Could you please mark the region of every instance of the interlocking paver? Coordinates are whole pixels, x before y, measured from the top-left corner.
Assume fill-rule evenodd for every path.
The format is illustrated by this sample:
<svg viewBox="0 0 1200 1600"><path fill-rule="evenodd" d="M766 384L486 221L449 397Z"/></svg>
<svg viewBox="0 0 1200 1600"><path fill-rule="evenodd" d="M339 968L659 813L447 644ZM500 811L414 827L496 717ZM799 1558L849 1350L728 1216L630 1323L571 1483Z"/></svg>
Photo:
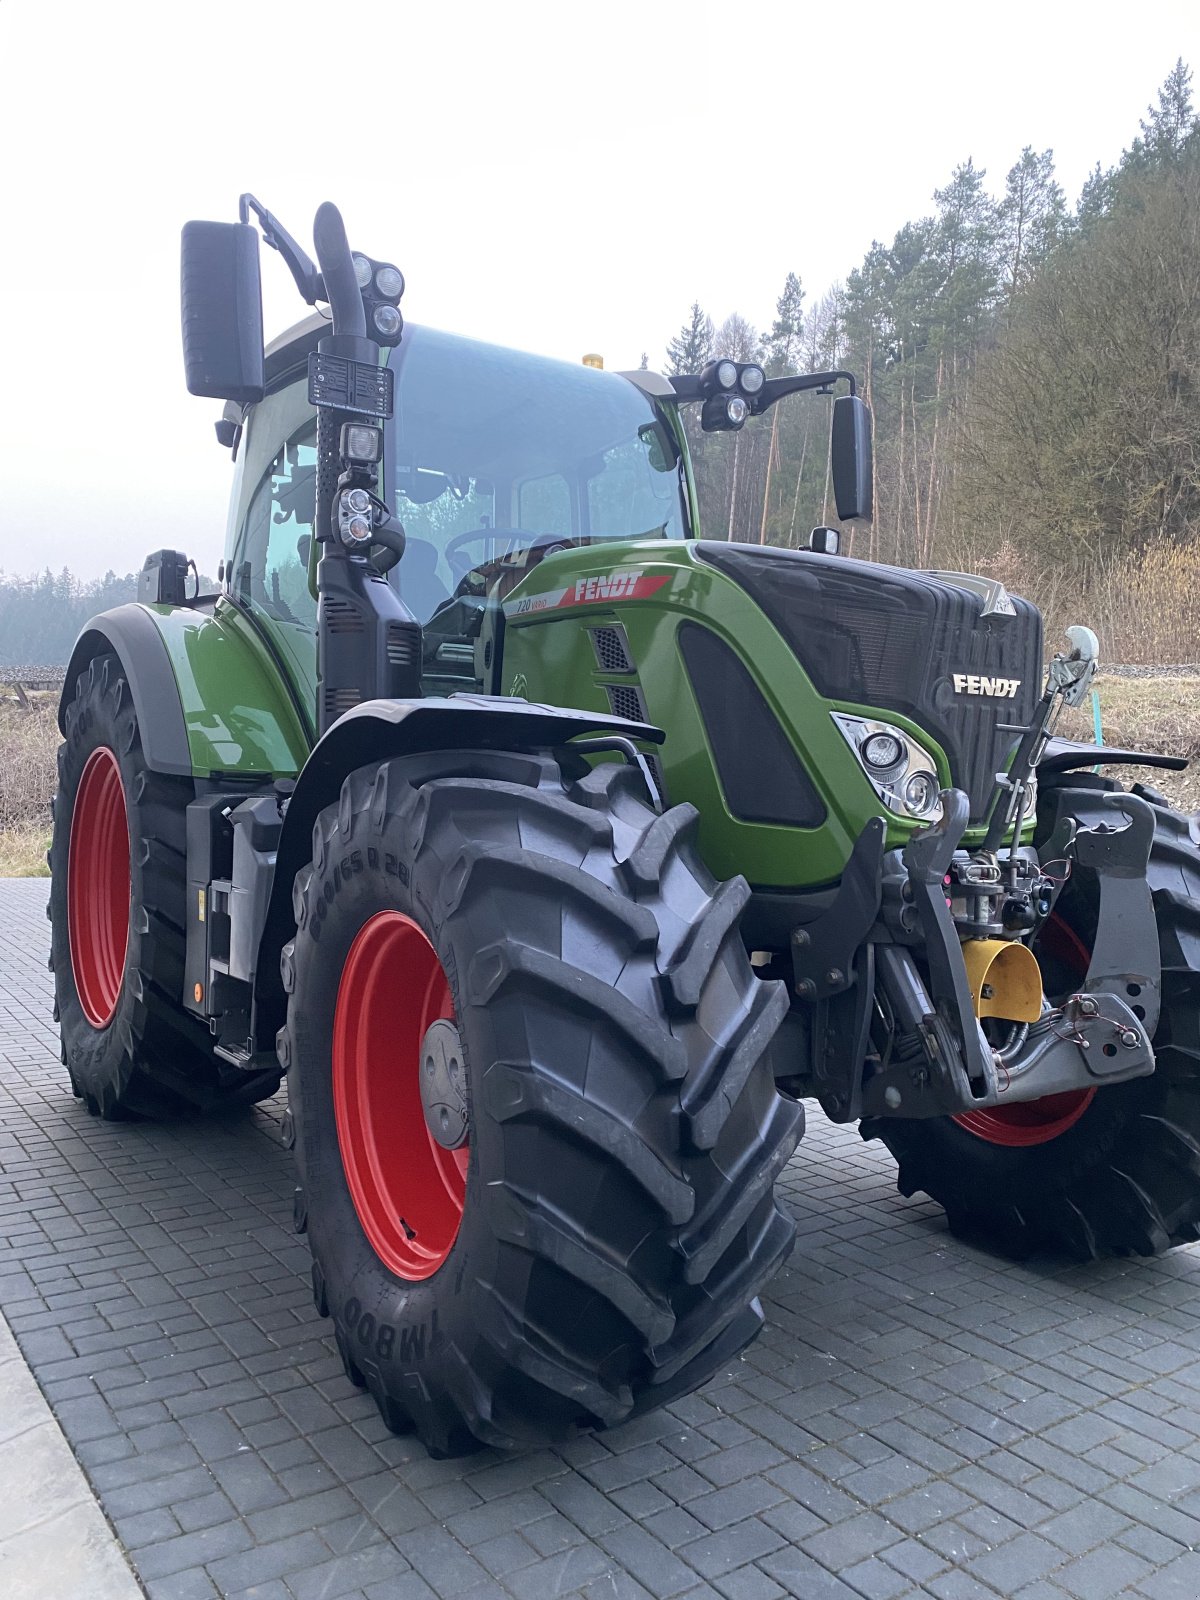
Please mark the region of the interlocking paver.
<svg viewBox="0 0 1200 1600"><path fill-rule="evenodd" d="M792 1259L770 1290L765 1336L704 1391L618 1431L511 1461L488 1452L461 1462L432 1462L415 1440L390 1437L367 1398L344 1381L327 1324L312 1313L306 1248L290 1231L292 1168L277 1139L283 1096L241 1118L168 1126L96 1124L68 1094L50 1017L43 883L0 883L0 1304L152 1600L450 1600L928 1600L1085 1600L1122 1592L1148 1600L1197 1600L1200 1583L1200 1251L1188 1249L1151 1263L1000 1262L952 1240L928 1200L899 1201L887 1153L812 1115L809 1135L782 1182L801 1234Z"/></svg>

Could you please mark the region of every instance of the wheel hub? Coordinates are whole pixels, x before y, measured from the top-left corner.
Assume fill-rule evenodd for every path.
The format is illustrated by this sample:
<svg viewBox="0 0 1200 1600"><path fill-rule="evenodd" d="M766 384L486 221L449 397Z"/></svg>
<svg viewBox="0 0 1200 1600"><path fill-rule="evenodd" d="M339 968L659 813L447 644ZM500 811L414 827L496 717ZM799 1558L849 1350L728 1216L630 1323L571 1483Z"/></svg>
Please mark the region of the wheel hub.
<svg viewBox="0 0 1200 1600"><path fill-rule="evenodd" d="M439 1019L430 1026L423 1039L421 1050L421 1097L426 1123L431 1136L444 1150L457 1150L467 1142L469 1127L462 1045L457 1027L447 1019Z"/></svg>

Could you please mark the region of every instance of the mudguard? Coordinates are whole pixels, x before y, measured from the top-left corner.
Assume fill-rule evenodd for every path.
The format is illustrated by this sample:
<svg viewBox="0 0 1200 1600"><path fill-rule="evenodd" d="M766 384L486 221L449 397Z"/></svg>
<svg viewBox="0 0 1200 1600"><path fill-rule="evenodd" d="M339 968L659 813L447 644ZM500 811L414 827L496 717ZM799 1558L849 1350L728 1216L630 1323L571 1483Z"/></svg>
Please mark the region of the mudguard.
<svg viewBox="0 0 1200 1600"><path fill-rule="evenodd" d="M371 700L353 708L337 721L314 747L287 805L255 979L255 1030L258 1049L273 1048L275 1033L284 1021L285 1003L279 971L279 953L296 928L291 896L296 873L311 859L314 822L321 810L338 799L345 776L368 762L442 749L491 749L514 750L556 747L582 734L611 735L661 745L666 735L657 727L606 714L532 703L515 697L457 694L413 700Z"/></svg>
<svg viewBox="0 0 1200 1600"><path fill-rule="evenodd" d="M75 696L77 679L96 655L112 650L119 658L131 692L145 759L151 770L167 774L191 776L193 770L188 734L168 650L150 612L132 602L92 618L75 643L67 669L58 711L58 725L65 738L65 710Z"/></svg>
<svg viewBox="0 0 1200 1600"><path fill-rule="evenodd" d="M92 618L74 646L59 707L60 730L79 675L96 654L111 650L118 656L130 687L146 761L152 771L171 775L260 781L293 776L301 770L311 745L303 707L289 687L287 675L257 628L237 607L223 598L190 606L127 604Z"/></svg>

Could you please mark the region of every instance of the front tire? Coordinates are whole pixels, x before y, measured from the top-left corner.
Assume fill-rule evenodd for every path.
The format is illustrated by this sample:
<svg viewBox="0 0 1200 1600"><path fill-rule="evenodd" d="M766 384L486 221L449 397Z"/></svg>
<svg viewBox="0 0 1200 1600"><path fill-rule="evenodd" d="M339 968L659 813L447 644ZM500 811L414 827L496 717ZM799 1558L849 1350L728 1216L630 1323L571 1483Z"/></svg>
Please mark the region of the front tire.
<svg viewBox="0 0 1200 1600"><path fill-rule="evenodd" d="M545 1445L584 1427L610 1426L697 1387L748 1342L763 1320L756 1296L790 1250L795 1226L774 1202L773 1183L800 1137L802 1108L779 1096L762 1054L787 1006L783 988L754 978L737 932L745 885L714 883L694 849L690 806L655 815L632 771L608 764L592 772L533 755L468 752L402 758L355 771L315 827L313 864L296 879L297 936L282 958L290 1011L279 1044L288 1075L301 1182L297 1216L308 1228L318 1309L332 1314L347 1373L370 1389L390 1427L415 1429L434 1454ZM433 1024L464 1064L469 1140L452 1152L430 1134L416 1084Z"/></svg>
<svg viewBox="0 0 1200 1600"><path fill-rule="evenodd" d="M1159 932L1162 967L1162 1009L1153 1040L1157 1061L1153 1075L1114 1086L1053 1097L997 1112L924 1120L875 1119L861 1124L864 1138L880 1137L899 1162L898 1188L906 1197L923 1190L944 1207L952 1231L1019 1258L1041 1249L1087 1261L1110 1255L1153 1255L1200 1238L1200 817L1186 817L1158 803L1148 874ZM1096 914L1094 887L1079 873L1058 904L1066 926L1054 958L1077 982L1086 970Z"/></svg>
<svg viewBox="0 0 1200 1600"><path fill-rule="evenodd" d="M280 1078L276 1072L247 1074L222 1066L210 1053L207 1031L182 1008L186 879L185 809L193 794L191 781L159 775L147 768L131 694L117 656L102 653L80 675L65 715L65 739L59 750L51 854L51 957L62 1054L74 1092L92 1114L109 1120L176 1115L262 1099L275 1092Z"/></svg>

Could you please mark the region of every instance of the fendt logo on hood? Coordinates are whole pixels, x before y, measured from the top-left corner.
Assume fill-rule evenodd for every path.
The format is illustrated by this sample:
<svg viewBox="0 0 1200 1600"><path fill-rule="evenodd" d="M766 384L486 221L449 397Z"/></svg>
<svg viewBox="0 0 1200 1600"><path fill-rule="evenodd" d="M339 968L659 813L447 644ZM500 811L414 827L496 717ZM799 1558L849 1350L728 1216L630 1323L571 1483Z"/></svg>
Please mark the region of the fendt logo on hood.
<svg viewBox="0 0 1200 1600"><path fill-rule="evenodd" d="M995 677L972 674L954 673L953 678L954 691L959 694L997 698L1014 699L1023 680L1004 677Z"/></svg>

